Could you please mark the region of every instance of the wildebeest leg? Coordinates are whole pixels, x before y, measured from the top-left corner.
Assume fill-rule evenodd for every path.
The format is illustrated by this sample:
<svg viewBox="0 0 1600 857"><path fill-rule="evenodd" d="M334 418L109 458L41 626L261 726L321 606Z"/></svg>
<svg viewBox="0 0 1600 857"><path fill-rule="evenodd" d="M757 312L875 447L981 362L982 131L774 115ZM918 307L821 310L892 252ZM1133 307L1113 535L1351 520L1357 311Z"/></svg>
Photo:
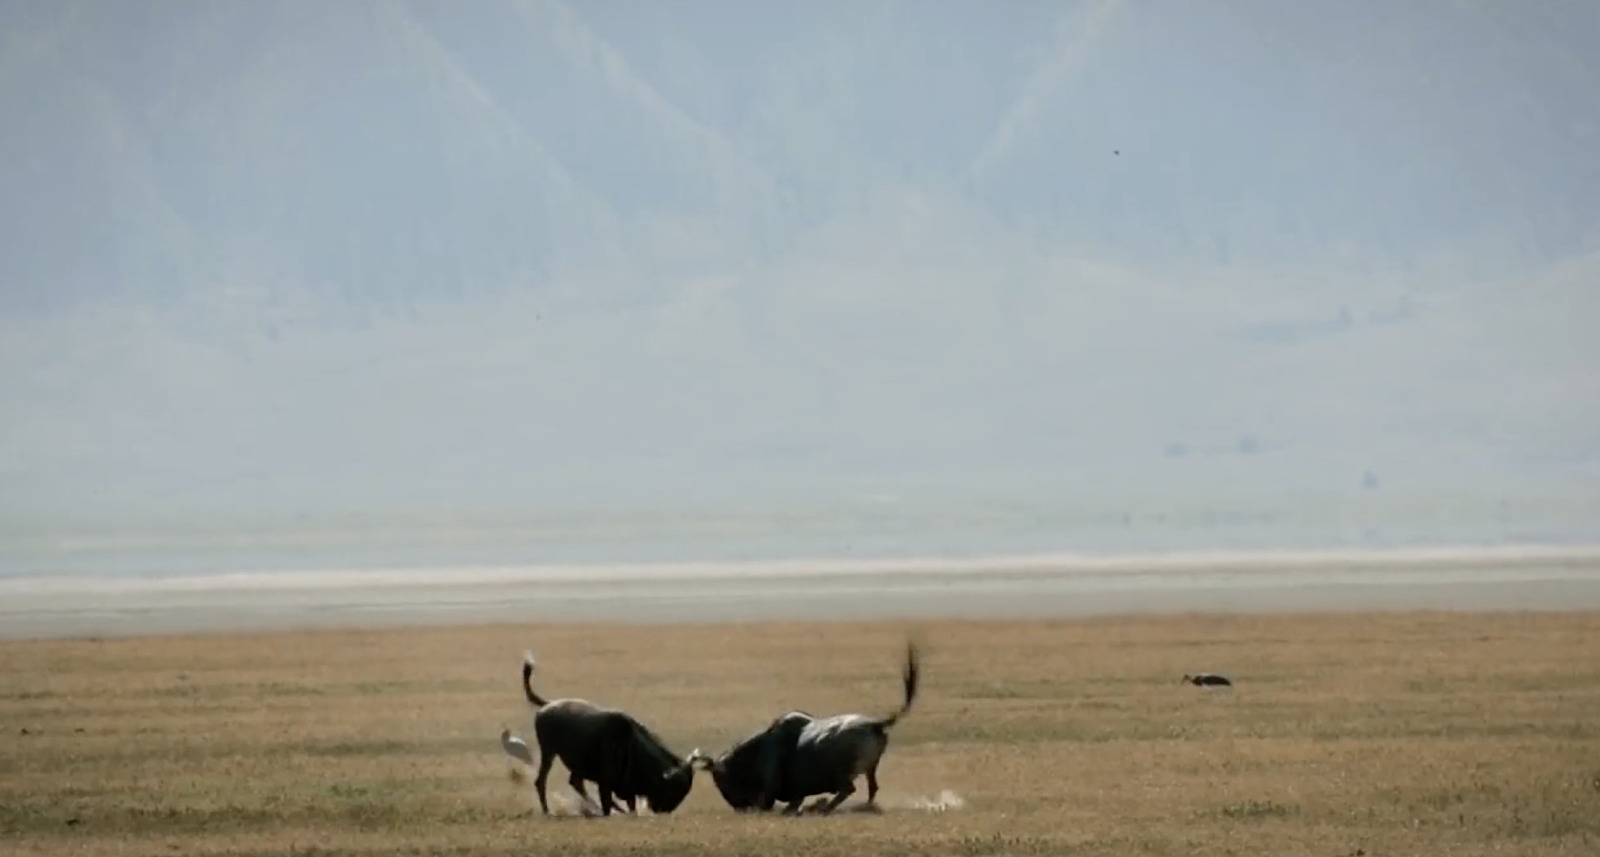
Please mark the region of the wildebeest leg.
<svg viewBox="0 0 1600 857"><path fill-rule="evenodd" d="M853 782L846 782L841 790L836 793L826 804L821 807L818 811L824 814L831 813L851 795L856 791Z"/></svg>
<svg viewBox="0 0 1600 857"><path fill-rule="evenodd" d="M592 805L594 802L587 792L584 779L579 775L575 773L569 777L569 784L577 793L583 801L585 806Z"/></svg>
<svg viewBox="0 0 1600 857"><path fill-rule="evenodd" d="M602 784L599 787L601 810L603 816L609 817L615 807L613 794L610 788Z"/></svg>
<svg viewBox="0 0 1600 857"><path fill-rule="evenodd" d="M761 787L755 804L764 812L770 812L777 802L777 796L784 791L784 786L788 781L789 757L793 751L788 752L770 740L762 750L759 763L761 771Z"/></svg>
<svg viewBox="0 0 1600 857"><path fill-rule="evenodd" d="M867 805L875 805L876 796L879 790L879 786L876 778L877 762L874 762L867 770L865 774L868 788L868 792Z"/></svg>
<svg viewBox="0 0 1600 857"><path fill-rule="evenodd" d="M626 800L627 807L630 814L637 814L637 796L628 796Z"/></svg>
<svg viewBox="0 0 1600 857"><path fill-rule="evenodd" d="M543 814L548 815L549 811L546 790L548 777L555 758L541 746L540 765L534 783L535 789Z"/></svg>
<svg viewBox="0 0 1600 857"><path fill-rule="evenodd" d="M783 815L796 815L800 813L804 798L798 797L787 803L782 812Z"/></svg>

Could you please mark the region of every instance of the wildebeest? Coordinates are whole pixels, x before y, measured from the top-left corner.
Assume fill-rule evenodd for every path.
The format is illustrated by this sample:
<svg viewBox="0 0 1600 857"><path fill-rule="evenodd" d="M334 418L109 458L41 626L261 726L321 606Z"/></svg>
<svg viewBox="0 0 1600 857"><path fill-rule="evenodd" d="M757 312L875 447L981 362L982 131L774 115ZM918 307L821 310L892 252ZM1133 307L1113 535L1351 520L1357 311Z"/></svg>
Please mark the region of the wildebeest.
<svg viewBox="0 0 1600 857"><path fill-rule="evenodd" d="M692 762L709 771L724 800L737 811L770 811L778 801L786 804L784 814L798 813L805 798L831 794L831 798L820 799L808 809L826 813L834 810L855 791L855 780L865 774L868 790L867 806L874 806L878 789L877 768L889 742L889 729L911 708L918 688L919 658L916 644L908 642L903 676L904 702L898 711L886 716L873 717L849 713L819 719L803 711L791 711L776 718L763 730L743 740L715 759L696 751L689 756Z"/></svg>
<svg viewBox="0 0 1600 857"><path fill-rule="evenodd" d="M677 757L659 738L634 717L622 711L601 707L582 699L571 698L546 701L532 689L531 678L537 664L530 653L525 655L522 671L523 688L528 702L537 708L532 722L541 758L534 784L543 813L549 814L546 792L547 777L555 759L559 758L571 774L569 783L587 803L590 799L584 785L586 779L597 783L602 815L609 815L614 807L614 797L625 802L630 812L637 811L636 799L642 796L653 813L670 813L680 805L692 788L695 773L691 762Z"/></svg>
<svg viewBox="0 0 1600 857"><path fill-rule="evenodd" d="M1233 683L1227 678L1218 674L1208 673L1202 673L1194 675L1184 674L1182 681L1201 687L1231 687Z"/></svg>

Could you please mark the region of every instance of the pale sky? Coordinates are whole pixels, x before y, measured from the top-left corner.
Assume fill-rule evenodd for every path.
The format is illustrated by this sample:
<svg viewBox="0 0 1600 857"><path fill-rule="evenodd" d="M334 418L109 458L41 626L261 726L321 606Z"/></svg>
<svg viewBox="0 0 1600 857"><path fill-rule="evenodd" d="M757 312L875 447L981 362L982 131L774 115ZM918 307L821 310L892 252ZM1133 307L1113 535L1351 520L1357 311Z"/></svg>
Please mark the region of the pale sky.
<svg viewBox="0 0 1600 857"><path fill-rule="evenodd" d="M0 2L0 519L11 536L154 527L229 527L330 520L463 521L618 514L850 518L865 509L1074 510L1089 516L1152 508L1301 510L1302 525L1342 533L1360 503L1410 511L1422 532L1439 508L1515 508L1527 533L1592 534L1600 478L1600 72L1600 7L1591 2L893 2L198 2Z"/></svg>

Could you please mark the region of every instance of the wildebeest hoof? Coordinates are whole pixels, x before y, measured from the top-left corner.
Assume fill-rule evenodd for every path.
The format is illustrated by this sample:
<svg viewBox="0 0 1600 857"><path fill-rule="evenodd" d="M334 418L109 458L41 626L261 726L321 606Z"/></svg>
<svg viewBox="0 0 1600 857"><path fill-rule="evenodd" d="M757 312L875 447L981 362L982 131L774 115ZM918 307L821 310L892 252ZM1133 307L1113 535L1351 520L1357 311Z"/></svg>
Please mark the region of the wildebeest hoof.
<svg viewBox="0 0 1600 857"><path fill-rule="evenodd" d="M808 814L828 814L830 811L830 799L825 797L816 800L812 803L804 808L802 812Z"/></svg>

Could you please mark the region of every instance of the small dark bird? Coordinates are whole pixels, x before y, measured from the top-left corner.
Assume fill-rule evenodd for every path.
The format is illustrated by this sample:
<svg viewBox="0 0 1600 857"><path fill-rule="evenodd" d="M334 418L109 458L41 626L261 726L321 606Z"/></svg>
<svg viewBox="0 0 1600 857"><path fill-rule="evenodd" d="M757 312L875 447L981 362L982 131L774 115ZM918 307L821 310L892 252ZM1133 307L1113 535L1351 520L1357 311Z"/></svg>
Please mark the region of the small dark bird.
<svg viewBox="0 0 1600 857"><path fill-rule="evenodd" d="M1114 149L1113 154L1119 156L1120 154L1120 150L1115 150Z"/></svg>
<svg viewBox="0 0 1600 857"><path fill-rule="evenodd" d="M1193 684L1198 687L1218 687L1222 686L1231 687L1233 683L1227 678L1218 674L1202 673L1194 675L1184 674L1182 681Z"/></svg>

